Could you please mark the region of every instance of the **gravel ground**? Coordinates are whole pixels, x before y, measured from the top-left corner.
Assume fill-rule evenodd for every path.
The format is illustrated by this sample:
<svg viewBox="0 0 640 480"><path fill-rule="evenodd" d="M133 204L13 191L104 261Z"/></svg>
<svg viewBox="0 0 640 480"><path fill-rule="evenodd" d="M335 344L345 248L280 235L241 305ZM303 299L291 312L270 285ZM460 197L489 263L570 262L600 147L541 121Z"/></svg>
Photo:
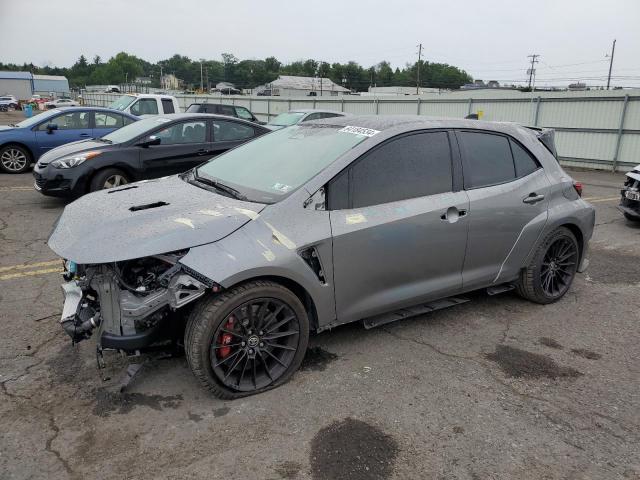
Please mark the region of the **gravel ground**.
<svg viewBox="0 0 640 480"><path fill-rule="evenodd" d="M256 479L640 479L640 316L637 308L640 250L640 226L628 224L615 209L622 174L574 172L597 210L597 228L591 244L591 268L577 278L571 291L560 303L544 306L531 304L510 293L490 297L481 292L471 294L472 302L368 331L354 324L314 336L303 369L286 385L261 395L235 401L218 401L201 388L191 374L183 356L150 359L123 395L116 388L127 360L111 354L109 368L101 374L96 370L94 344L89 340L73 347L58 325L61 303L59 264L45 243L52 225L66 203L33 192L31 175L0 175L0 323L3 327L0 360L0 479L54 478L59 479L193 479L197 478Z"/></svg>

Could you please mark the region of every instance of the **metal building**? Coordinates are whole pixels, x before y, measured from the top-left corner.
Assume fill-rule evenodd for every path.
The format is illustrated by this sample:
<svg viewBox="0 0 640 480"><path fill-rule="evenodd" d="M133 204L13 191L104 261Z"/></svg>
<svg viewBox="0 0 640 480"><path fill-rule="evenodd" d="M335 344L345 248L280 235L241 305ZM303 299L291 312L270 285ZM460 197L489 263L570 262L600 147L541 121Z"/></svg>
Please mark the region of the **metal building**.
<svg viewBox="0 0 640 480"><path fill-rule="evenodd" d="M26 100L30 98L33 92L33 80L31 72L5 71L0 71L0 95L12 95L19 100Z"/></svg>
<svg viewBox="0 0 640 480"><path fill-rule="evenodd" d="M63 76L39 75L33 74L33 93L48 95L53 92L58 97L64 94L68 94L70 90L67 78Z"/></svg>
<svg viewBox="0 0 640 480"><path fill-rule="evenodd" d="M308 77L280 75L277 79L270 83L271 95L286 97L305 96L336 96L351 93L348 89L337 84L328 78Z"/></svg>

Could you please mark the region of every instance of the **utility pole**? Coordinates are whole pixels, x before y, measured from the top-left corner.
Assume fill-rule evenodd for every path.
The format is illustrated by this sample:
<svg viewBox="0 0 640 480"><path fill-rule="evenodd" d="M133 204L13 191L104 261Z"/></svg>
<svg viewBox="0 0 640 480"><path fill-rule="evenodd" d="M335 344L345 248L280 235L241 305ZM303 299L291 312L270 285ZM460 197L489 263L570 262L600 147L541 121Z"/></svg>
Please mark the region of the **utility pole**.
<svg viewBox="0 0 640 480"><path fill-rule="evenodd" d="M421 42L418 46L418 52L417 73L417 77L416 94L419 95L420 81L420 70L421 58L422 48L422 44Z"/></svg>
<svg viewBox="0 0 640 480"><path fill-rule="evenodd" d="M533 55L528 55L528 58L531 58L531 66L528 73L529 73L528 88L531 89L532 85L532 80L535 73L535 64L539 62L538 61L537 58L541 55L535 54L531 54Z"/></svg>
<svg viewBox="0 0 640 480"><path fill-rule="evenodd" d="M606 89L609 90L613 63L615 50L616 40L614 39L613 41L611 53L610 58L609 72L608 73L607 85Z"/></svg>
<svg viewBox="0 0 640 480"><path fill-rule="evenodd" d="M201 79L200 86L200 90L202 93L203 89L203 64L201 59L200 64L200 75Z"/></svg>
<svg viewBox="0 0 640 480"><path fill-rule="evenodd" d="M160 66L160 88L163 89L163 74L162 72L163 68L164 67Z"/></svg>

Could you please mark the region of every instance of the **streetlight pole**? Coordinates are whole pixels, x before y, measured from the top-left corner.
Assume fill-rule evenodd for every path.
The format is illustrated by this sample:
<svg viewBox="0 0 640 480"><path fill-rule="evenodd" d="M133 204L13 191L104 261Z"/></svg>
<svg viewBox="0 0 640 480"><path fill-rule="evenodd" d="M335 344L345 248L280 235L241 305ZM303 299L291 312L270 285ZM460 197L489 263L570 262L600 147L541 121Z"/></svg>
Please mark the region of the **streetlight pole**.
<svg viewBox="0 0 640 480"><path fill-rule="evenodd" d="M418 46L419 50L418 51L417 74L417 76L416 95L419 95L420 79L420 68L421 58L422 48L422 44L421 42Z"/></svg>
<svg viewBox="0 0 640 480"><path fill-rule="evenodd" d="M609 90L612 71L612 67L613 63L615 50L616 40L614 39L613 41L611 53L610 58L610 62L606 89Z"/></svg>

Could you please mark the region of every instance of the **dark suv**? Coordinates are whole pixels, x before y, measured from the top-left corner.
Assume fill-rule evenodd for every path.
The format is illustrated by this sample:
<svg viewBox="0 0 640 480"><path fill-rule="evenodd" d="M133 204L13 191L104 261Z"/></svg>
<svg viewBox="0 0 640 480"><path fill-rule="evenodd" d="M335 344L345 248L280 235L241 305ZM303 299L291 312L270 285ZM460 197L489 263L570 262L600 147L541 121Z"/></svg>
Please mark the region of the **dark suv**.
<svg viewBox="0 0 640 480"><path fill-rule="evenodd" d="M266 123L257 119L246 107L222 104L198 103L193 103L187 108L186 113L207 113L234 117L260 124Z"/></svg>

